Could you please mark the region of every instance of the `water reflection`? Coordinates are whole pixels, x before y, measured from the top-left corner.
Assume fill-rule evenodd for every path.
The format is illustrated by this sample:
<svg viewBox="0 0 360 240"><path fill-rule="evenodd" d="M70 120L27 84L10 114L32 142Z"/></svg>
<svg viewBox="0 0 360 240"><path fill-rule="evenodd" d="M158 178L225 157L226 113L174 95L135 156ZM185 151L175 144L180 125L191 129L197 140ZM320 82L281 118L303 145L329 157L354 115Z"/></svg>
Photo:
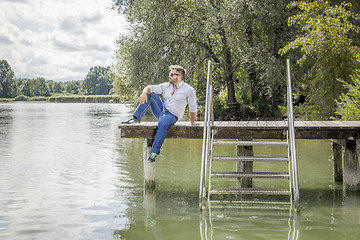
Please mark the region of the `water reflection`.
<svg viewBox="0 0 360 240"><path fill-rule="evenodd" d="M201 212L191 201L196 201L196 196L191 200L185 200L182 205L179 199L180 193L166 193L151 189L144 189L143 194L143 213L141 219L135 220L128 230L115 232L117 239L192 239L211 240L234 239L276 239L299 240L299 227L297 223L297 215L291 210L284 211L270 210L230 209L207 209ZM196 225L201 228L196 233L195 229ZM130 216L131 219L138 218L135 216ZM186 193L184 198L189 197Z"/></svg>
<svg viewBox="0 0 360 240"><path fill-rule="evenodd" d="M2 145L6 146L5 145L9 138L9 132L11 132L11 130L13 123L13 110L10 105L6 104L1 104L0 108L0 155L3 155L1 151L2 147L1 148Z"/></svg>
<svg viewBox="0 0 360 240"><path fill-rule="evenodd" d="M163 233L162 234L162 229L158 226L156 218L157 218L156 213L156 198L155 189L146 188L144 191L144 206L145 212L144 223L145 227L150 228L151 228L152 232L153 236L154 234L155 239L161 240L162 239L166 239Z"/></svg>
<svg viewBox="0 0 360 240"><path fill-rule="evenodd" d="M343 214L344 218L344 224L349 227L354 228L359 228L360 220L359 208L360 204L360 192L347 192L344 198L344 210ZM352 232L350 232L346 231L344 235L345 235L345 239L350 239L354 238L354 236Z"/></svg>
<svg viewBox="0 0 360 240"><path fill-rule="evenodd" d="M127 231L122 231L118 234L132 240L136 236L142 239L185 239L217 240L224 239L274 239L278 240L321 239L358 239L360 216L359 212L360 198L359 193L344 193L342 189L306 189L302 191L303 203L301 212L297 213L292 210L240 209L208 208L202 212L197 209L196 202L196 195L192 193L166 192L144 188L142 197L143 201L143 211L136 212L142 216ZM194 231L194 225L198 226L197 235ZM137 216L129 216L131 220Z"/></svg>
<svg viewBox="0 0 360 240"><path fill-rule="evenodd" d="M299 230L296 223L296 213L292 210L281 211L277 210L233 209L212 209L209 207L206 212L203 213L200 222L200 232L201 240L239 239L278 239L297 240L299 235Z"/></svg>

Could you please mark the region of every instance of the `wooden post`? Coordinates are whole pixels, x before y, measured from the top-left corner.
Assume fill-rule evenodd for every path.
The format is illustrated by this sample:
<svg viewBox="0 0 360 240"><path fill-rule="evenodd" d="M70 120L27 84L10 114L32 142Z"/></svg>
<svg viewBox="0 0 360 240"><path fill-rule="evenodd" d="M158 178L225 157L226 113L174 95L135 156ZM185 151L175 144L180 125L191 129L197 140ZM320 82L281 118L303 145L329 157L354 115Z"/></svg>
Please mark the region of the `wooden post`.
<svg viewBox="0 0 360 240"><path fill-rule="evenodd" d="M344 170L345 186L346 190L355 191L360 190L360 175L358 158L356 148L356 140L352 138L348 138L350 139L346 139L346 143L344 157Z"/></svg>
<svg viewBox="0 0 360 240"><path fill-rule="evenodd" d="M237 172L253 172L253 162L243 161L244 162L237 161L236 164L236 168ZM237 152L237 156L252 156L254 155L252 146L237 146L236 150ZM252 178L239 178L238 181L240 188L252 188ZM249 138L251 139L242 139L251 141L253 139Z"/></svg>
<svg viewBox="0 0 360 240"><path fill-rule="evenodd" d="M341 142L342 140L333 139L332 141L333 143L332 147L333 151L334 176L334 180L339 182L343 181L343 177L342 160L342 147Z"/></svg>
<svg viewBox="0 0 360 240"><path fill-rule="evenodd" d="M150 152L154 139L151 139L145 138L143 146L143 159L144 173L144 177L145 187L148 188L155 188L155 177L156 167L155 162L153 163L147 161L150 155Z"/></svg>

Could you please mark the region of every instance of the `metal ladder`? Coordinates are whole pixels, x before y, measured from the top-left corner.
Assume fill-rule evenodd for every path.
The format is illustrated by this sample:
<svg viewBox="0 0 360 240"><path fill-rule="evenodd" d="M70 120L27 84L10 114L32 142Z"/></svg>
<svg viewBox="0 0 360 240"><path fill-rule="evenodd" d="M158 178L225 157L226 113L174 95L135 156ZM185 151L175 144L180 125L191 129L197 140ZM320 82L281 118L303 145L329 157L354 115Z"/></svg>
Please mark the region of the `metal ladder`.
<svg viewBox="0 0 360 240"><path fill-rule="evenodd" d="M208 197L208 204L213 208L219 207L223 208L228 207L255 208L278 209L288 210L292 205L292 195L290 167L290 161L289 156L214 156L215 151L213 147L220 146L253 147L259 147L259 146L275 148L284 148L288 149L288 141L250 141L218 140L211 139L210 160L209 182ZM254 167L260 163L265 163L268 165L276 165L275 168L281 167L283 171L259 171L255 172L251 171L215 171L214 166L217 161L221 168L224 162L235 162L238 164L247 164L251 163ZM267 187L252 188L254 179L266 179L265 183L261 183ZM221 186L226 185L237 185L236 187L218 188L213 188L213 185L218 179ZM238 181L245 178L251 179L249 186L242 186ZM277 184L283 187L269 187L269 182L276 179ZM224 178L229 179L236 179L233 181L223 181ZM228 164L231 168L234 165Z"/></svg>
<svg viewBox="0 0 360 240"><path fill-rule="evenodd" d="M208 63L208 72L206 96L204 123L203 148L201 169L199 199L199 205L202 210L206 201L205 196L207 191L207 198L209 206L214 207L268 208L285 209L292 208L293 204L298 212L300 210L299 191L297 171L294 124L292 104L292 97L290 71L290 62L288 58L287 63L287 95L288 129L287 141L266 141L214 140L214 128L212 102L212 91L211 62ZM285 148L287 152L286 156L226 156L214 155L214 146L258 147L262 146L274 148ZM252 164L265 163L273 165L284 164L285 166L281 166L282 170L286 167L286 171L261 171L257 172L249 171L214 171L214 162L218 162L222 164L226 162L236 162L237 165L244 164ZM251 182L256 179L264 179L267 183L275 179L280 179L286 182L281 184L282 187L285 183L287 187L275 188L253 188ZM213 182L218 179L226 179L224 185L229 185L229 179L236 179L238 183L243 179L251 179L249 186L223 187L217 188L213 186ZM206 177L209 173L209 186L206 190ZM207 169L208 163L210 159L210 169L208 173Z"/></svg>

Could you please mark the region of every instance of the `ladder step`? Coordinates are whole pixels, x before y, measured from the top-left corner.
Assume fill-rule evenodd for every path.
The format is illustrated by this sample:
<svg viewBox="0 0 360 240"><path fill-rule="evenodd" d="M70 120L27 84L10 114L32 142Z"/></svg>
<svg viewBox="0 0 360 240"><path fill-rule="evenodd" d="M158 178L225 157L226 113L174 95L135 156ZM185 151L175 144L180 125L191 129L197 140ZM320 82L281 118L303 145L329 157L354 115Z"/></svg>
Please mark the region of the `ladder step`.
<svg viewBox="0 0 360 240"><path fill-rule="evenodd" d="M241 161L266 162L288 162L288 158L286 157L266 157L248 156L215 156L211 159L217 161Z"/></svg>
<svg viewBox="0 0 360 240"><path fill-rule="evenodd" d="M252 201L232 200L210 200L209 203L209 207L214 208L232 208L253 209L270 209L289 210L291 207L291 202L289 201L260 201L256 200Z"/></svg>
<svg viewBox="0 0 360 240"><path fill-rule="evenodd" d="M210 177L214 177L233 178L247 177L254 178L288 178L290 177L288 173L284 172L252 172L248 173L244 172L212 172Z"/></svg>
<svg viewBox="0 0 360 240"><path fill-rule="evenodd" d="M246 204L236 204L232 203L224 204L214 204L210 202L208 206L212 209L238 209L236 208L243 209L256 209L267 210L265 209L272 210L290 210L291 208L291 204L285 205L280 205L262 204L250 204L252 203Z"/></svg>
<svg viewBox="0 0 360 240"><path fill-rule="evenodd" d="M211 200L208 202L215 204L255 204L278 205L290 205L292 204L288 201L260 201L256 200L252 201L247 200Z"/></svg>
<svg viewBox="0 0 360 240"><path fill-rule="evenodd" d="M213 145L229 145L246 146L286 146L289 144L285 141L213 141Z"/></svg>
<svg viewBox="0 0 360 240"><path fill-rule="evenodd" d="M221 188L219 189L214 189L210 190L209 194L257 194L276 195L290 195L291 193L289 189L267 189L247 188L243 188L227 189Z"/></svg>

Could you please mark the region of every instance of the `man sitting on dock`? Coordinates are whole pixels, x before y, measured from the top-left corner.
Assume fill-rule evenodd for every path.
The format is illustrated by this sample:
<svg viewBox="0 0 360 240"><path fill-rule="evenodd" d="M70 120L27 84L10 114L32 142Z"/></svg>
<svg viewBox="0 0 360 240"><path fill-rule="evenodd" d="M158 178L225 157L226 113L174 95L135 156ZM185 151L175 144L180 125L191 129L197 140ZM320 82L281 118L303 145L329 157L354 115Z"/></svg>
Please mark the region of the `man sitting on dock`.
<svg viewBox="0 0 360 240"><path fill-rule="evenodd" d="M139 100L140 103L130 119L121 123L124 124L139 123L150 105L150 107L153 114L158 120L158 126L153 145L152 144L151 153L148 159L149 162L155 162L156 157L160 154L160 149L165 139L168 127L174 124L183 117L184 112L187 104L189 107L191 125L198 125L195 123L197 111L197 106L196 93L193 87L184 82L184 80L186 69L178 65L171 65L169 68L170 71L169 76L169 82L156 85L149 85L144 88ZM163 97L163 103L157 94L161 94Z"/></svg>

